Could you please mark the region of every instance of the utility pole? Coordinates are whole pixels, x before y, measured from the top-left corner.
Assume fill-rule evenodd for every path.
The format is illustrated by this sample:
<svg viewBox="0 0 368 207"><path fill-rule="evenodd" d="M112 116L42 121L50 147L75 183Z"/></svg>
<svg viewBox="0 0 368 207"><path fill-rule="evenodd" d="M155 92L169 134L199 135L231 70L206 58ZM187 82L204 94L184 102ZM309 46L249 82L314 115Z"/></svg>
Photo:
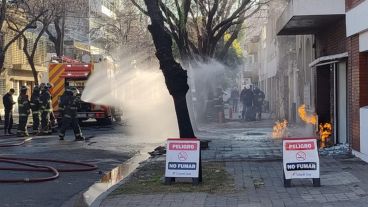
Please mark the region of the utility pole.
<svg viewBox="0 0 368 207"><path fill-rule="evenodd" d="M62 28L60 42L61 40L60 45L60 52L59 50L61 57L64 56L64 43L65 29L65 25L66 13L66 9L65 2L63 2L63 11L62 24Z"/></svg>

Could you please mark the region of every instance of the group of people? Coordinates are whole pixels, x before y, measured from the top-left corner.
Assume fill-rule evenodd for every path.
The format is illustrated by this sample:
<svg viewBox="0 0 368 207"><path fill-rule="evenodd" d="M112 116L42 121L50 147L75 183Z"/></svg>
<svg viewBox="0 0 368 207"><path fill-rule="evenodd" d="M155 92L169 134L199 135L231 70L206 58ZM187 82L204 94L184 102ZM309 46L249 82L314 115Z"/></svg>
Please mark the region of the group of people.
<svg viewBox="0 0 368 207"><path fill-rule="evenodd" d="M53 85L43 83L39 85L35 85L30 100L28 96L28 86L23 86L20 88L18 100L19 123L18 125L17 136L22 137L30 136L27 129L28 118L32 112L33 124L33 135L50 135L54 131L53 127L56 127L56 120L52 108L52 99L50 91ZM71 125L74 131L77 142L84 139L76 116L79 102L77 97L78 91L76 88L67 88L59 101L59 110L61 114L61 119L62 121L59 134L60 140L64 139L66 128ZM3 101L5 113L4 134L12 134L13 116L13 106L17 103L12 99L15 92L15 89L10 89L8 93L3 96Z"/></svg>
<svg viewBox="0 0 368 207"><path fill-rule="evenodd" d="M50 117L52 113L51 100L51 95L49 91L51 88L51 84L43 84L39 85L41 86L36 85L33 90L30 100L28 94L28 86L21 86L17 102L18 103L19 121L18 125L17 136L23 137L25 136L29 136L27 127L28 118L32 111L33 125L33 135L50 134L52 131L50 120ZM11 130L13 123L13 107L16 103L13 98L15 91L14 89L10 89L8 93L3 96L3 101L5 113L4 134L13 134Z"/></svg>
<svg viewBox="0 0 368 207"><path fill-rule="evenodd" d="M262 107L265 99L265 95L263 91L260 90L257 86L253 88L252 86L248 85L246 85L239 95L239 93L236 87L231 91L231 95L230 99L232 100L232 110L235 112L239 111L238 110L238 104L239 100L242 103L243 107L241 115L242 120L251 121L258 120L256 119L261 120L262 116Z"/></svg>

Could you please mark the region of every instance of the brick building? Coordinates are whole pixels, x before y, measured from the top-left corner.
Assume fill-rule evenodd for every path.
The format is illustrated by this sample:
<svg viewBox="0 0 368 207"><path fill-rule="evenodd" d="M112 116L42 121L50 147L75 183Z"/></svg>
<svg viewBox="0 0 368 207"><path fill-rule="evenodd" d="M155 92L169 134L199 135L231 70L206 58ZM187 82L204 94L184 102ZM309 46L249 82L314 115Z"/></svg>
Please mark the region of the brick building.
<svg viewBox="0 0 368 207"><path fill-rule="evenodd" d="M333 134L329 140L331 144L341 143L345 143L349 142L348 138L347 115L348 117L347 106L347 68L348 58L346 38L345 7L345 0L311 0L307 1L301 0L290 0L282 15L279 18L277 24L277 34L280 36L289 35L313 35L313 44L304 44L302 50L311 50L314 54L307 65L309 66L300 76L309 76L312 80L310 89L313 99L311 105L311 110L317 113L319 123L328 123L332 124ZM300 80L297 84L301 84Z"/></svg>
<svg viewBox="0 0 368 207"><path fill-rule="evenodd" d="M6 53L4 65L4 71L0 75L0 92L1 96L8 92L10 88L15 88L15 100L19 93L19 87L26 85L31 89L29 92L30 94L34 84L34 77L30 66L25 55L22 50L23 46L23 41L20 38L9 47ZM43 74L46 70L47 59L46 58L48 43L46 38L42 37L38 44L38 46L36 50L35 59L34 61L39 80L43 79ZM10 40L15 34L6 27L3 30L5 43L9 42ZM34 41L37 35L31 32L26 31L25 35L30 42ZM0 114L4 115L2 99L0 99ZM15 107L15 113L17 113L17 107Z"/></svg>
<svg viewBox="0 0 368 207"><path fill-rule="evenodd" d="M368 18L368 0L346 0L346 27L347 38L346 43L349 54L348 73L348 77L349 99L348 103L349 109L349 125L352 148L354 154L368 162L368 92L367 94L368 86L368 22L366 21Z"/></svg>
<svg viewBox="0 0 368 207"><path fill-rule="evenodd" d="M368 162L368 93L366 92L368 89L368 22L363 20L368 19L368 0L312 0L308 1L298 0L290 0L288 6L278 20L278 35L301 35L310 34L314 35L313 49L315 54L315 60L310 63L309 66L315 80L316 88L312 91L316 94L315 106L315 110L318 115L319 122L330 122L333 126L333 137L334 143L349 143L352 148L352 152L359 157Z"/></svg>

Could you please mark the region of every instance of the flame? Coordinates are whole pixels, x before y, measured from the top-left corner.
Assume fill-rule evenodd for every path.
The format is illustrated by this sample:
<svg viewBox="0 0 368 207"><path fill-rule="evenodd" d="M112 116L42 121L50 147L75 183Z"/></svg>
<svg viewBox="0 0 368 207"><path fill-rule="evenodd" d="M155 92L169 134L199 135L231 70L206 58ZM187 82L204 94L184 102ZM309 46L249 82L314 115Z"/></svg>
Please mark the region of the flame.
<svg viewBox="0 0 368 207"><path fill-rule="evenodd" d="M301 105L298 109L298 113L300 118L305 122L311 124L316 125L317 121L317 116L315 115L308 115L305 108L305 104Z"/></svg>
<svg viewBox="0 0 368 207"><path fill-rule="evenodd" d="M321 123L319 126L319 133L321 140L321 146L319 147L324 148L326 145L326 141L330 136L332 133L332 125L329 123Z"/></svg>
<svg viewBox="0 0 368 207"><path fill-rule="evenodd" d="M288 124L288 121L286 120L282 120L284 121L278 121L274 124L277 124L273 127L273 131L272 136L274 138L281 138L285 136Z"/></svg>

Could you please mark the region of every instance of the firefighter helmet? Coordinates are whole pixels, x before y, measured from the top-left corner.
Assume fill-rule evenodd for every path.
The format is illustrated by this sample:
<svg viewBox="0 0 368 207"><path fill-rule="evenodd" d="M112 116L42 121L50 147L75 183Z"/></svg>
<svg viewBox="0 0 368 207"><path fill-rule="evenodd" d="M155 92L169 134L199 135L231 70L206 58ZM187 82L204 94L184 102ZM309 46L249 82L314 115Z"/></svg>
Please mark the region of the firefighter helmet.
<svg viewBox="0 0 368 207"><path fill-rule="evenodd" d="M40 91L40 86L38 85L34 85L33 90L34 91Z"/></svg>
<svg viewBox="0 0 368 207"><path fill-rule="evenodd" d="M45 83L41 83L39 87L40 87L40 90L45 90L46 86L46 84Z"/></svg>
<svg viewBox="0 0 368 207"><path fill-rule="evenodd" d="M28 87L26 86L21 86L20 91L20 92L24 92L28 90Z"/></svg>
<svg viewBox="0 0 368 207"><path fill-rule="evenodd" d="M79 90L75 87L70 87L70 89L73 94L73 96L76 96L80 94Z"/></svg>
<svg viewBox="0 0 368 207"><path fill-rule="evenodd" d="M49 83L47 83L46 86L49 90L50 89L53 87L53 84Z"/></svg>

